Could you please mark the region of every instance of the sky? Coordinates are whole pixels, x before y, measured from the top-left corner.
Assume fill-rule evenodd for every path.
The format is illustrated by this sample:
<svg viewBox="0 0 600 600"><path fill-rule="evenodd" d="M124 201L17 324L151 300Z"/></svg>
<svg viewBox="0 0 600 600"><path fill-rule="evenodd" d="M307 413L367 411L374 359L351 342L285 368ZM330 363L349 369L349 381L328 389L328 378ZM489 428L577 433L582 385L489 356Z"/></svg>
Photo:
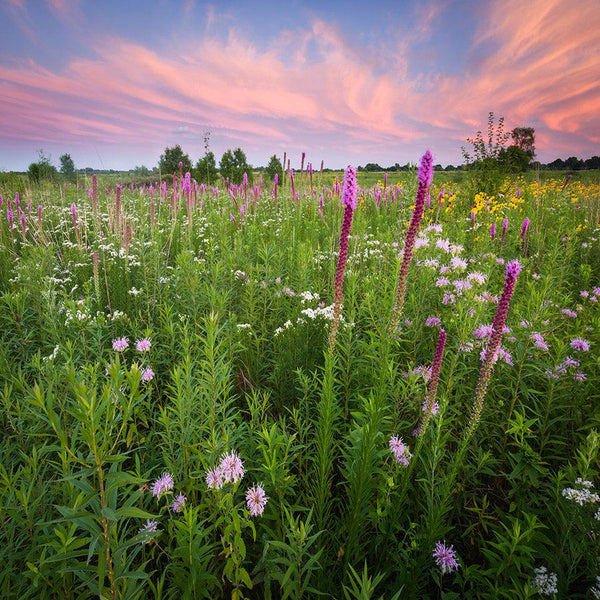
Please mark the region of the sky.
<svg viewBox="0 0 600 600"><path fill-rule="evenodd" d="M224 150L242 147L253 166L266 165L271 155L291 157L292 167L299 168L302 151L317 169L322 159L326 167L337 168L374 162L384 166L417 162L428 147L440 164L462 164L461 146L479 130L485 131L489 111L505 118L505 130L521 126L535 127L537 157L542 163L575 155L583 159L600 154L600 0L466 0L354 2L312 0L203 2L199 0L0 0L0 170L26 170L41 149L58 167L60 155L69 153L77 166L125 170L140 166L155 167L164 148L179 144L195 163L205 152L205 137L218 162Z"/></svg>

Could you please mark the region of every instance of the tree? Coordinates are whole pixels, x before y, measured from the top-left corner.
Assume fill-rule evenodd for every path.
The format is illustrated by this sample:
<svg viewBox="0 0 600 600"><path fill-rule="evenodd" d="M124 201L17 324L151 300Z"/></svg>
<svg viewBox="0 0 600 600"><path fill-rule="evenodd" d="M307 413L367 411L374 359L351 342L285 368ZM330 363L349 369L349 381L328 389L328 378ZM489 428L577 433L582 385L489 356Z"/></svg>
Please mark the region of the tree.
<svg viewBox="0 0 600 600"><path fill-rule="evenodd" d="M278 176L278 182L280 186L282 184L283 176L283 168L281 162L277 156L273 155L270 159L265 171L272 182L276 173Z"/></svg>
<svg viewBox="0 0 600 600"><path fill-rule="evenodd" d="M217 170L215 157L213 151L208 151L202 158L197 161L194 173L194 177L198 182L210 184L216 180L218 172Z"/></svg>
<svg viewBox="0 0 600 600"><path fill-rule="evenodd" d="M29 177L32 183L38 184L47 181L51 181L57 178L58 174L56 167L50 163L50 157L46 156L43 150L38 150L38 161L29 165L28 172Z"/></svg>
<svg viewBox="0 0 600 600"><path fill-rule="evenodd" d="M250 166L248 165L245 153L239 147L233 151L227 150L222 156L219 167L219 171L222 177L228 178L230 182L238 185L242 183L244 173L246 173L250 183L252 180L252 171Z"/></svg>
<svg viewBox="0 0 600 600"><path fill-rule="evenodd" d="M472 151L467 151L464 146L461 148L468 173L467 182L468 194L479 192L484 192L491 195L495 195L501 190L507 170L507 165L505 160L506 146L511 134L504 131L504 118L500 117L496 126L494 113L490 112L488 116L487 141L485 140L481 131L477 131L474 138L467 138L467 142L472 145Z"/></svg>
<svg viewBox="0 0 600 600"><path fill-rule="evenodd" d="M60 165L60 172L66 180L71 181L75 181L76 177L75 166L70 154L65 153L59 157Z"/></svg>
<svg viewBox="0 0 600 600"><path fill-rule="evenodd" d="M535 155L535 131L533 127L518 127L512 130L511 135L515 146L524 151L528 155L530 159L533 159Z"/></svg>
<svg viewBox="0 0 600 600"><path fill-rule="evenodd" d="M191 171L192 167L191 161L188 155L184 153L180 145L178 144L173 147L166 147L164 153L160 156L159 163L159 169L163 177L171 175L175 172L179 174L179 163L183 162L183 172Z"/></svg>
<svg viewBox="0 0 600 600"><path fill-rule="evenodd" d="M531 161L531 156L523 149L516 145L510 145L507 149L503 149L500 154L499 159L506 171L512 173L520 173L526 171Z"/></svg>

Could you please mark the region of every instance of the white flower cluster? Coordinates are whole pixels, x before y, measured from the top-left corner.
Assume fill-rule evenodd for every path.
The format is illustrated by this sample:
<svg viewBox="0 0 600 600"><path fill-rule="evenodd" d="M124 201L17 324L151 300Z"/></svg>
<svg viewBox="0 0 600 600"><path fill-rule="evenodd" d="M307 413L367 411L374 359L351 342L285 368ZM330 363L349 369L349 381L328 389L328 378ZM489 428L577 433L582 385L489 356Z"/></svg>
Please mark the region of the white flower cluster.
<svg viewBox="0 0 600 600"><path fill-rule="evenodd" d="M302 304L315 300L319 300L319 294L317 293L313 293L309 291L304 291L299 294L300 299Z"/></svg>
<svg viewBox="0 0 600 600"><path fill-rule="evenodd" d="M600 576L596 576L596 583L590 590L591 595L597 600L600 600Z"/></svg>
<svg viewBox="0 0 600 600"><path fill-rule="evenodd" d="M43 361L47 363L53 361L56 357L58 354L59 348L60 350L59 345L56 345L52 353L48 356L43 358Z"/></svg>
<svg viewBox="0 0 600 600"><path fill-rule="evenodd" d="M314 308L306 308L301 311L301 316L296 320L296 324L303 324L307 323L307 318L311 320L322 319L326 321L330 321L333 319L334 311L334 305L322 307ZM289 319L283 325L275 330L274 335L277 336L294 325ZM341 324L345 323L343 315L341 313L339 319Z"/></svg>
<svg viewBox="0 0 600 600"><path fill-rule="evenodd" d="M558 579L556 573L548 573L546 567L542 566L534 569L535 576L531 585L537 590L540 595L550 595L559 593L557 587Z"/></svg>
<svg viewBox="0 0 600 600"><path fill-rule="evenodd" d="M566 488L562 490L562 496L569 500L572 500L581 506L592 503L600 502L600 496L592 491L593 486L592 482L584 480L578 477L575 483L580 488Z"/></svg>

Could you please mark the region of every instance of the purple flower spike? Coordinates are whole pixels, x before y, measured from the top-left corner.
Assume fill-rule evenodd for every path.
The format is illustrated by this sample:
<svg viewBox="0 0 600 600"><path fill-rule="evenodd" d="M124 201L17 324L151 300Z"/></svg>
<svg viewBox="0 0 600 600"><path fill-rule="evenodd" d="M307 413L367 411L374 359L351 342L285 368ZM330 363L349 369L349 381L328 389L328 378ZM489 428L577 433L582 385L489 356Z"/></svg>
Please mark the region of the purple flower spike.
<svg viewBox="0 0 600 600"><path fill-rule="evenodd" d="M334 310L329 339L329 352L332 353L334 348L339 322L343 293L343 279L348 257L348 240L354 212L357 202L357 190L356 169L348 165L345 172L343 184L343 198L344 212L339 244L339 253L334 282Z"/></svg>
<svg viewBox="0 0 600 600"><path fill-rule="evenodd" d="M423 216L428 186L431 184L433 175L433 156L428 149L421 159L420 166L418 172L418 181L419 181L413 214L406 236L401 266L399 271L396 292L396 298L392 318L391 327L392 333L397 328L403 307L405 298L407 279L411 261L412 261L415 239Z"/></svg>
<svg viewBox="0 0 600 600"><path fill-rule="evenodd" d="M471 419L467 432L467 436L471 435L478 424L485 396L494 365L499 355L500 347L506 319L517 279L522 267L518 260L513 260L506 265L504 288L496 310L487 347L482 354L483 360L477 385Z"/></svg>
<svg viewBox="0 0 600 600"><path fill-rule="evenodd" d="M434 167L433 169L433 156L430 150L426 150L426 151L422 157L420 165L418 172L418 178L420 183L425 187L429 187L432 183Z"/></svg>

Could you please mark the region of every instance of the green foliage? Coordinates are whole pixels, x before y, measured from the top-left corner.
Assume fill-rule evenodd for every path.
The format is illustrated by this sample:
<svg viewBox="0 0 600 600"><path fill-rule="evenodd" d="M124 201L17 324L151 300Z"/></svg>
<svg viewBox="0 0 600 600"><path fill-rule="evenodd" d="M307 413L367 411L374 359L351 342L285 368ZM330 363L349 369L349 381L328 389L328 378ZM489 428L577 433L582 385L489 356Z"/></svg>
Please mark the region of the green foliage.
<svg viewBox="0 0 600 600"><path fill-rule="evenodd" d="M531 175L501 182L505 197L479 199L475 225L468 216L474 201L456 173L436 175L410 272L401 329L388 331L401 246L412 209L416 180L415 172L390 174L384 191L382 174L363 172L352 226L341 321L335 352L326 353L342 209L334 172L323 174L323 206L313 197L306 177L296 177L294 199L286 177L275 205L271 186L248 190L243 216L219 179L201 191L203 201L189 207L179 185L165 203L148 189L123 187L116 221L115 174L99 176L97 206L73 186L24 188L18 209L11 190L4 189L0 235L0 597L9 599L96 598L160 599L191 598L535 598L534 569L543 567L557 576L558 598L589 598L598 573L598 502L600 435L598 360L600 246L595 228L600 213L598 183L577 173L567 187L543 173L539 185ZM468 427L485 343L473 330L493 322L506 262L517 257L523 262L501 344L511 356L496 361L478 427ZM425 419L423 409L439 329L426 324L430 316L438 316L448 336L437 395L438 411ZM243 461L244 477L209 489L206 474L234 449ZM444 574L432 553L440 540L453 547L460 567ZM250 516L246 491L260 483L269 499L262 514ZM406 466L390 453L390 437L401 437L411 456ZM167 471L174 487L153 495L154 484ZM570 340L588 339L590 351L576 350ZM117 352L111 343L124 336L129 347ZM519 236L524 216L531 221L525 241ZM135 341L151 339L149 350L137 350ZM71 204L77 205L78 228L72 226ZM501 243L499 227L505 217L509 227ZM499 229L493 242L488 229L494 220ZM40 224L34 207L42 205Z"/></svg>
<svg viewBox="0 0 600 600"><path fill-rule="evenodd" d="M58 173L55 166L51 164L51 160L49 156L46 156L42 150L40 149L38 161L29 165L28 172L29 179L32 184L40 184L47 181L55 181L58 177Z"/></svg>
<svg viewBox="0 0 600 600"><path fill-rule="evenodd" d="M280 186L283 184L283 168L280 160L276 155L272 155L266 168L265 167L265 171L270 181L273 181L276 173L278 177L278 182Z"/></svg>
<svg viewBox="0 0 600 600"><path fill-rule="evenodd" d="M185 173L192 170L192 164L188 155L184 153L180 145L178 144L172 147L166 147L163 154L161 154L158 167L162 177L167 178L174 173L179 174L179 166L180 162L183 163L182 170Z"/></svg>
<svg viewBox="0 0 600 600"><path fill-rule="evenodd" d="M60 172L63 177L68 181L72 182L76 180L76 175L75 166L70 154L64 154L59 157L60 165Z"/></svg>
<svg viewBox="0 0 600 600"><path fill-rule="evenodd" d="M194 173L194 178L200 183L215 184L218 174L214 153L212 151L208 151L205 155L197 161Z"/></svg>
<svg viewBox="0 0 600 600"><path fill-rule="evenodd" d="M253 174L251 167L248 165L246 156L241 148L238 148L233 151L228 150L224 153L220 161L219 168L219 172L222 177L237 185L242 184L244 173L246 173L249 182L252 182Z"/></svg>

